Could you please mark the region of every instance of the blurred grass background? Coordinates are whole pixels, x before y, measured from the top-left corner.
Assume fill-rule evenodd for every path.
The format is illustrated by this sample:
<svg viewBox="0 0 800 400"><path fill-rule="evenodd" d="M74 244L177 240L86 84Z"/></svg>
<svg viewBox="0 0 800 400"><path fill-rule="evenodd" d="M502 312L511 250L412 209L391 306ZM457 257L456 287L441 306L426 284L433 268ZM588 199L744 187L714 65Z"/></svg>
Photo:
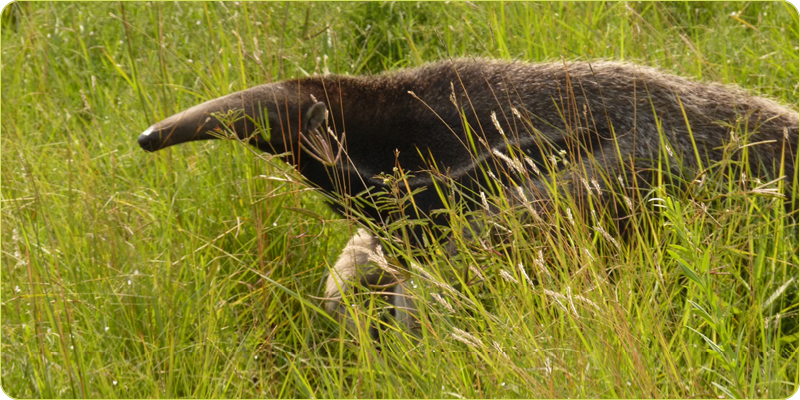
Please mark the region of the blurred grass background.
<svg viewBox="0 0 800 400"><path fill-rule="evenodd" d="M523 291L499 278L490 278L479 313L448 317L446 308L431 305L430 323L420 344L401 337L379 351L331 323L317 310L324 274L355 227L328 211L322 200L285 165L260 161L244 146L219 141L187 144L154 154L142 153L134 139L154 121L202 101L259 84L321 73L372 74L450 57L469 56L536 61L614 59L654 66L694 79L734 84L791 105L798 104L798 13L787 2L317 3L303 2L10 3L2 12L2 126L2 270L2 389L12 397L200 398L221 397L787 397L798 386L798 228L775 201L741 198L711 209L711 218L698 217L695 203L677 204L664 218L705 239L693 244L719 256L714 271L705 270L710 287L695 287L682 276L678 261L693 254L667 255L668 243L688 246L677 232L631 240L624 250L588 264L591 271L617 270L616 284L595 289L569 270L586 263L551 240L529 245L531 265L547 253L547 267L555 276L542 288ZM725 312L707 320L698 310L711 308L724 298ZM574 307L572 290L601 308ZM576 241L592 244L590 235Z"/></svg>

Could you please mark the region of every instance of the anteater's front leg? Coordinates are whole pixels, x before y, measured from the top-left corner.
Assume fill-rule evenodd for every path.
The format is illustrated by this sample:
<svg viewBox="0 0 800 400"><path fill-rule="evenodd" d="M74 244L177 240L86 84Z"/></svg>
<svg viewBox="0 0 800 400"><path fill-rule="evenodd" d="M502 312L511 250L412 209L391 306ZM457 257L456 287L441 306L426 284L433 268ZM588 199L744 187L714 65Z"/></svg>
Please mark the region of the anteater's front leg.
<svg viewBox="0 0 800 400"><path fill-rule="evenodd" d="M357 233L350 239L342 252L328 277L325 292L325 310L340 321L346 323L348 330L355 334L359 328L369 327L370 333L373 339L377 339L379 331L375 325L368 323L368 318L359 318L358 324L353 318L359 315L359 310L348 310L345 302L342 298L342 294L349 295L353 305L358 303L357 297L351 296L357 292L357 286L365 287L370 290L383 292L383 297L392 307L391 312L399 323L412 331L416 326L416 308L406 292L405 287L405 282L397 276L397 271L388 266L378 239L363 229L359 229Z"/></svg>

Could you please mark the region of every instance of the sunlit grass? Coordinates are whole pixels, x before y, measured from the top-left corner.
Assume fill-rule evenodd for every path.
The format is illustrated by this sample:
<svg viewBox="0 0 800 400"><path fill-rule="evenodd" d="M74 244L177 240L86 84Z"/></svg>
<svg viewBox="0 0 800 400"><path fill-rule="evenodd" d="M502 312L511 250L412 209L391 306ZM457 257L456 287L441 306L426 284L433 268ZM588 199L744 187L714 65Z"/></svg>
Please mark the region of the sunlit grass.
<svg viewBox="0 0 800 400"><path fill-rule="evenodd" d="M646 196L631 191L610 200L619 207L633 207L626 239L599 206L600 225L567 198L537 221L526 208L510 208L500 193L486 193L487 201L505 211L494 215L471 214L497 227L497 237L464 234L468 221L462 208L449 208L457 257L436 246L423 254L389 241L390 257L416 260L411 272L423 322L419 339L388 326L377 349L364 331L354 337L320 311L324 273L356 226L330 213L322 198L280 161L263 159L241 144L220 141L187 144L149 155L139 150L135 137L154 121L201 101L259 84L324 72L362 74L413 66L453 55L529 60L616 59L660 67L683 76L739 85L789 104L798 103L798 16L788 3L147 3L15 3L4 10L2 24L2 349L2 388L12 397L196 397L786 397L798 385L798 218L755 180L726 179L725 163L710 171L704 185L664 185ZM378 300L364 318L375 318Z"/></svg>

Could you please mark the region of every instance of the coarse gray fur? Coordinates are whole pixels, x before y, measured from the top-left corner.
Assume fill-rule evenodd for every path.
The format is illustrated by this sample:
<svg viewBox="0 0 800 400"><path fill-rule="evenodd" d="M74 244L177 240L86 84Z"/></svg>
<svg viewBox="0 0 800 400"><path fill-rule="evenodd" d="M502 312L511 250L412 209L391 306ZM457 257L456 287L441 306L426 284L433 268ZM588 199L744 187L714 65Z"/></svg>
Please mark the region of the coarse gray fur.
<svg viewBox="0 0 800 400"><path fill-rule="evenodd" d="M662 142L668 144L670 169L696 169L722 157L722 146L734 139L746 144L751 173L776 178L783 159L786 193L792 193L798 142L798 112L771 100L755 96L735 87L693 81L643 66L610 61L531 63L459 58L373 76L323 75L262 85L200 104L151 126L139 138L140 145L149 152L186 141L216 138L210 131L226 129L212 114L242 109L245 115L230 126L235 135L266 152L283 155L306 179L324 191L339 196L353 196L370 189L373 194L387 187L380 173L391 173L397 165L413 174L406 189L428 188L442 174L477 194L485 184L481 168L495 171L513 181L514 160L524 159L528 169L537 164L543 171L548 155L562 153L575 168L561 171L564 189L576 197L582 197L580 181L600 182L604 193L610 190L601 178L622 176L647 182L647 171L660 156ZM338 300L341 292L352 291L354 282L375 283L383 270L374 266L382 256L377 238L361 229L350 241L328 277L326 310L355 326ZM406 300L402 279L388 291L404 325L413 326L413 305ZM414 196L418 211L426 216L443 205L434 190L426 190ZM545 202L547 190L539 179L525 181L526 197ZM388 222L389 215L376 208L362 210L374 221ZM268 137L257 133L255 121L270 128ZM472 133L477 147L471 150L466 125ZM732 137L733 132L746 132L748 137ZM446 220L432 218L436 224L446 224Z"/></svg>

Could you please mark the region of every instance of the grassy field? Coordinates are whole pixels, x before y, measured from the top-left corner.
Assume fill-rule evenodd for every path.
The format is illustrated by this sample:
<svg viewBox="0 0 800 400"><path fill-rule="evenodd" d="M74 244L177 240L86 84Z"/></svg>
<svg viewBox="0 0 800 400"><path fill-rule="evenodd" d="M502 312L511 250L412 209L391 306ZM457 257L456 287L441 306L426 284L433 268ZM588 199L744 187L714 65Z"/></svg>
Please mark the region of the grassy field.
<svg viewBox="0 0 800 400"><path fill-rule="evenodd" d="M134 141L153 122L196 103L254 85L318 73L370 74L460 55L534 61L615 59L653 66L690 78L738 85L793 106L798 104L798 13L786 2L574 3L201 3L12 3L2 13L2 284L2 388L10 397L42 398L471 397L679 397L787 398L798 388L798 217L752 180L719 180L682 189L656 187L659 208L646 198L632 198L632 233L624 239L571 214L569 202L544 219L551 228L537 233L509 212L487 218L507 228L511 239L494 249L455 234L460 256L452 258L435 248L417 257L426 273L415 272L423 324L420 340L389 327L377 347L363 334L353 336L319 310L325 274L355 226L329 211L322 198L285 164L260 159L243 144L219 141L191 143L148 155ZM451 290L452 277L470 266L472 279Z"/></svg>

